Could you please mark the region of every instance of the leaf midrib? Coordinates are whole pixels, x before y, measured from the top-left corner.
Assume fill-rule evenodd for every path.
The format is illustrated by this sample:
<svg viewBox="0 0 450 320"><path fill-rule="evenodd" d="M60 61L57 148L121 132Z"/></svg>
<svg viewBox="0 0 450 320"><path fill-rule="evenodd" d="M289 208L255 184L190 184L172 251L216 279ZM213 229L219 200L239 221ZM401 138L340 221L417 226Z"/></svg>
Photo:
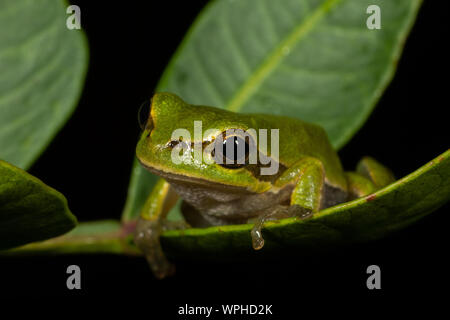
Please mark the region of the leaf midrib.
<svg viewBox="0 0 450 320"><path fill-rule="evenodd" d="M286 36L263 61L256 69L253 73L240 87L226 105L226 109L237 112L250 98L264 81L273 71L287 55L285 52L286 49L291 50L293 46L297 45L300 41L317 23L330 9L342 0L327 0L316 9L305 19Z"/></svg>

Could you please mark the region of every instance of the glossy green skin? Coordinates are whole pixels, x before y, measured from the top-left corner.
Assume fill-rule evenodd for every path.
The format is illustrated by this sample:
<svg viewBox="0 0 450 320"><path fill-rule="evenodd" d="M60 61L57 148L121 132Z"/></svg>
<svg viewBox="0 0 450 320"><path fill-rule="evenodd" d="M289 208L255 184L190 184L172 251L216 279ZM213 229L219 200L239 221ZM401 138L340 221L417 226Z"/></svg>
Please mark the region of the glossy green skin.
<svg viewBox="0 0 450 320"><path fill-rule="evenodd" d="M139 160L144 166L170 173L204 180L214 184L220 184L243 187L250 191L259 192L267 191L274 187L273 183L260 180L243 168L239 169L228 169L216 164L196 163L193 160L191 164L174 164L171 159L171 149L167 147L171 134L175 129L184 128L190 132L193 140L194 134L194 121L202 121L203 131L214 128L219 130L204 140L211 140L222 132L228 129L243 129L254 128L258 133L258 129L279 129L279 161L284 167L289 168L296 164L299 159L306 156L314 157L320 160L324 166L326 173L326 181L335 187L346 190L347 186L343 170L337 155L330 144L325 132L321 127L298 120L281 116L270 116L259 114L239 114L216 108L204 106L195 106L187 104L175 95L168 93L156 93L152 100L151 118L138 143L136 153ZM258 150L266 155L269 150ZM270 139L268 143L270 148Z"/></svg>
<svg viewBox="0 0 450 320"><path fill-rule="evenodd" d="M362 159L357 169L361 173L345 173L335 152L330 144L325 131L318 126L287 117L258 114L239 114L211 107L189 105L175 95L168 93L156 93L152 99L151 112L137 146L136 155L142 165L152 172L164 178L159 181L144 205L135 232L135 243L144 253L155 275L161 279L174 271L173 267L166 259L159 242L159 236L167 224L165 216L180 195L187 205L183 211L186 220L193 226L223 225L254 221L251 233L254 249L261 249L264 244L261 229L266 221L294 216L304 218L325 208L371 192L394 180L390 172L371 158ZM241 129L249 133L252 128L257 133L261 129L279 129L279 172L269 177L258 174L249 164L237 169L227 168L213 162L208 164L203 157L195 159L195 151L188 154L192 161L178 164L172 161L173 142L178 141L178 137L171 141L173 132L180 128L188 130L192 141L183 141L195 149L195 142L201 151L209 145L213 145L216 138L228 129ZM202 140L195 140L194 121L202 121ZM268 156L272 155L269 136L266 150L258 143L257 148L259 152ZM257 169L261 169L261 164L257 164Z"/></svg>

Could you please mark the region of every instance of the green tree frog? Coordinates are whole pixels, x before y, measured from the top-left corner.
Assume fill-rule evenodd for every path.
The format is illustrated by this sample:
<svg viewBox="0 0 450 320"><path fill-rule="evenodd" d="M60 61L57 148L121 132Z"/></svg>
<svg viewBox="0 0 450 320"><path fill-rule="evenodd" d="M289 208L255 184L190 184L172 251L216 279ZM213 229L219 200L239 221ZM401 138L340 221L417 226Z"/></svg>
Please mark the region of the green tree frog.
<svg viewBox="0 0 450 320"><path fill-rule="evenodd" d="M307 218L325 208L369 194L394 181L391 171L368 156L359 161L356 172L344 172L338 156L332 147L324 130L319 126L296 119L282 116L259 114L241 114L206 106L190 105L172 93L156 93L152 99L136 150L137 157L142 166L161 177L145 203L136 227L135 242L145 255L155 276L162 278L174 272L173 266L166 258L160 244L159 238L164 229L173 227L165 218L180 196L183 200L181 210L188 226L199 227L245 223L254 223L251 235L253 248L257 250L263 248L264 242L261 230L265 221L292 217ZM238 158L239 152L234 152L239 144L245 148L241 149L242 159ZM271 167L277 170L267 175L262 171ZM195 123L201 123L202 133L198 134ZM181 128L188 136L175 134ZM263 139L258 133L271 133ZM174 155L181 155L181 159L175 159ZM248 160L253 155L253 161Z"/></svg>

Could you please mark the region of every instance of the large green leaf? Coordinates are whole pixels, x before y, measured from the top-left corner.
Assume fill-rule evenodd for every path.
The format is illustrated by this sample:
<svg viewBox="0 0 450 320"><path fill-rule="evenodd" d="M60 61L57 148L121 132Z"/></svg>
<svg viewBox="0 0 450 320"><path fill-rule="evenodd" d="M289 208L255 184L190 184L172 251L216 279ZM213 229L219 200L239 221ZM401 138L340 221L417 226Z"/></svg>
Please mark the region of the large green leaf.
<svg viewBox="0 0 450 320"><path fill-rule="evenodd" d="M264 252L268 253L285 248L294 247L298 250L305 248L317 248L355 242L361 242L381 238L394 231L405 227L437 209L450 200L450 149L409 175L378 191L365 197L329 208L314 215L311 219L303 220L292 218L267 223L262 231L266 241ZM211 256L219 252L224 256L233 256L240 253L252 253L250 231L253 225L248 224L179 231L173 230L165 233L163 239L164 249L171 255L177 257L202 256Z"/></svg>
<svg viewBox="0 0 450 320"><path fill-rule="evenodd" d="M116 254L126 254L135 255L140 254L139 250L132 244L132 237L129 230L117 221L113 220L98 221L81 223L74 229L65 235L48 240L40 242L31 243L16 249L1 252L2 255L16 255L59 254L59 253L68 254L74 253L93 254L105 253Z"/></svg>
<svg viewBox="0 0 450 320"><path fill-rule="evenodd" d="M67 201L63 195L46 185L41 181L22 170L6 162L0 160L0 249L5 249L25 244L30 242L42 240L54 237L63 234L76 226L76 219L69 210L67 205Z"/></svg>
<svg viewBox="0 0 450 320"><path fill-rule="evenodd" d="M281 0L245 0L239 1L217 0L210 3L199 16L170 63L158 86L157 90L173 92L189 103L222 107L233 111L281 114L317 123L325 128L334 146L338 148L348 141L366 119L392 77L404 43L420 6L421 0ZM154 183L154 178L139 167L135 162L123 220L128 221L137 216L145 198ZM369 16L366 12L369 5L378 5L381 10L381 30L369 30L365 22Z"/></svg>
<svg viewBox="0 0 450 320"><path fill-rule="evenodd" d="M300 249L312 249L338 245L353 242L362 242L379 238L398 229L403 228L435 210L450 200L450 150L444 153L414 172L390 185L368 196L321 211L308 220L301 220L291 218L267 223L263 231L266 243L263 249L256 254L272 253L281 249L295 247L295 252L304 252ZM240 254L244 256L257 253L252 249L250 233L252 224L190 229L179 231L175 230L167 231L162 235L162 244L165 252L173 258L183 258L196 257L203 258L214 257L214 259L236 257ZM137 254L130 244L133 223L124 224L120 229L117 221L107 233L103 224L93 226L83 234L78 233L76 237L70 233L59 238L29 245L1 253L10 255L33 253L80 253L100 251L114 253Z"/></svg>
<svg viewBox="0 0 450 320"><path fill-rule="evenodd" d="M88 57L86 40L82 30L67 30L66 23L68 2L59 0L0 0L0 158L26 169L45 148L73 111L81 92L86 71Z"/></svg>

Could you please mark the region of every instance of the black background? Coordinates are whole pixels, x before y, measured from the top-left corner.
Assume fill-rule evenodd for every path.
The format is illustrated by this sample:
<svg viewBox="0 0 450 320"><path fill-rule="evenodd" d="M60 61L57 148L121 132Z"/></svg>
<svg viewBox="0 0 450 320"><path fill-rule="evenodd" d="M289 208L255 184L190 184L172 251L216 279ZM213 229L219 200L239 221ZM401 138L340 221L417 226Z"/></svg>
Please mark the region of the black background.
<svg viewBox="0 0 450 320"><path fill-rule="evenodd" d="M197 305L263 303L273 304L272 310L279 315L310 306L312 301L327 299L345 299L350 304L356 301L396 301L403 296L429 296L448 286L447 237L449 205L447 205L414 225L382 240L298 258L296 252L264 262L249 262L209 263L201 262L179 263L176 277L161 281L155 280L149 271L144 259L103 255L91 256L12 258L0 260L0 291L15 295L44 295L141 297L147 300L148 307L162 311L169 317L176 314L178 306L188 303ZM137 110L140 104L151 96L159 78L186 31L206 1L140 1L118 4L96 1L71 1L82 8L82 25L88 36L90 47L90 66L82 98L74 115L30 171L45 182L63 193L68 199L71 210L82 221L119 217L125 201L135 146L138 137ZM398 178L406 175L448 149L448 96L449 52L445 45L449 38L448 16L449 8L447 1L425 1L406 46L395 77L365 125L352 140L339 152L345 168L352 169L363 155L373 156L392 169ZM366 287L366 267L372 264L380 265L382 272L382 291L369 291ZM80 265L82 272L82 291L66 290L66 267L71 264Z"/></svg>

